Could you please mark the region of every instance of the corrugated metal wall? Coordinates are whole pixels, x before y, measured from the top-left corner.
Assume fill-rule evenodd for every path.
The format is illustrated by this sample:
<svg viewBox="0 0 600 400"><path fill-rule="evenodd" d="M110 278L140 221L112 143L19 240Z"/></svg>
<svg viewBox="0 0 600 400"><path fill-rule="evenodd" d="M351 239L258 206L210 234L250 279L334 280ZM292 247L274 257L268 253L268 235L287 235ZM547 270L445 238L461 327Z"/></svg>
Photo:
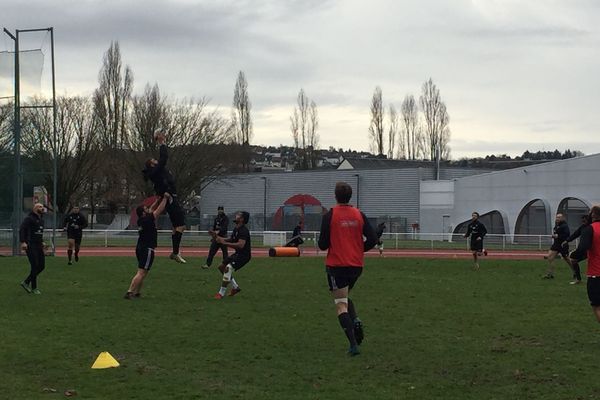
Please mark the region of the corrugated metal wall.
<svg viewBox="0 0 600 400"><path fill-rule="evenodd" d="M266 213L271 216L291 197L298 194L308 194L318 199L325 208L329 208L335 204L334 193L335 182L342 181L349 183L353 189L352 204L356 205L358 199L360 209L370 218L393 217L406 218L408 226L419 220L419 193L420 181L433 179L434 173L433 168L406 168L402 169L346 170L315 171L286 173L247 174L228 176L214 182L204 189L201 194L200 211L203 215L213 216L218 206L223 205L228 214L241 209L245 210L255 217L261 219L263 215L265 183L266 185ZM440 179L450 179L487 172L483 170L454 168L441 170ZM262 228L262 222L253 226Z"/></svg>

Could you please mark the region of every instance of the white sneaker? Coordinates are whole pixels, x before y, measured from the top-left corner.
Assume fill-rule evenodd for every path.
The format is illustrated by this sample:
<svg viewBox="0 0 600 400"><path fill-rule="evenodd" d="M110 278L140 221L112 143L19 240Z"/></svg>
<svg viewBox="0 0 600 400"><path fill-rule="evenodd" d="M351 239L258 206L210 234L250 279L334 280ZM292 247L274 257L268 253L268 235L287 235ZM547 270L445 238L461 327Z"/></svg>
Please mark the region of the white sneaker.
<svg viewBox="0 0 600 400"><path fill-rule="evenodd" d="M211 267L209 266L206 264L205 264L200 268L204 269L208 269Z"/></svg>
<svg viewBox="0 0 600 400"><path fill-rule="evenodd" d="M186 260L182 258L180 254L171 253L170 258L171 259L179 263L185 264L186 262Z"/></svg>
<svg viewBox="0 0 600 400"><path fill-rule="evenodd" d="M582 283L581 282L581 280L573 280L569 282L570 285L574 285Z"/></svg>

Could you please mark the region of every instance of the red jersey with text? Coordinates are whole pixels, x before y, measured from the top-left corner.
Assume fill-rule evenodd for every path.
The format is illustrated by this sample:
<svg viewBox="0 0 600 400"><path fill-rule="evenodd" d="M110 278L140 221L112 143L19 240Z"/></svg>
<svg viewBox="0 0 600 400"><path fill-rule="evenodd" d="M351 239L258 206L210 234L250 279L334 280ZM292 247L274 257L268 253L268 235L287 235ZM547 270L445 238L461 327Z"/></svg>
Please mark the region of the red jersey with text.
<svg viewBox="0 0 600 400"><path fill-rule="evenodd" d="M330 245L326 260L326 266L331 267L362 267L364 263L363 218L361 212L357 209L348 205L338 205L332 208L332 215L330 229Z"/></svg>
<svg viewBox="0 0 600 400"><path fill-rule="evenodd" d="M587 253L588 261L587 276L600 276L600 222L595 222L591 224L593 231L593 237L591 245Z"/></svg>

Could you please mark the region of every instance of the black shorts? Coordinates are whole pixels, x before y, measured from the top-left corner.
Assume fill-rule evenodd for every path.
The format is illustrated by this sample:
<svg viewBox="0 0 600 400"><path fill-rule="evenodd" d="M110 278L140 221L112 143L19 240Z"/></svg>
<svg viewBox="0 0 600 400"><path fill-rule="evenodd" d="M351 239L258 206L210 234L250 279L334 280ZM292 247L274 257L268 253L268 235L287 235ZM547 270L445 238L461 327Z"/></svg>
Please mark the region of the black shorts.
<svg viewBox="0 0 600 400"><path fill-rule="evenodd" d="M165 209L169 217L173 227L185 226L185 215L183 210L178 201L177 197L173 197L171 202L167 202Z"/></svg>
<svg viewBox="0 0 600 400"><path fill-rule="evenodd" d="M146 247L136 247L136 255L138 262L138 268L143 269L149 271L152 266L154 259L155 252L154 249Z"/></svg>
<svg viewBox="0 0 600 400"><path fill-rule="evenodd" d="M232 255L227 257L223 262L226 266L227 265L231 264L235 271L239 270L240 269L244 266L251 260L251 256L240 256L237 252Z"/></svg>
<svg viewBox="0 0 600 400"><path fill-rule="evenodd" d="M595 307L600 306L600 277L593 278L588 276L587 283L587 289L588 297L591 306Z"/></svg>
<svg viewBox="0 0 600 400"><path fill-rule="evenodd" d="M82 239L82 232L80 231L69 231L68 229L67 233L67 237L69 240L73 239L78 244L80 244Z"/></svg>
<svg viewBox="0 0 600 400"><path fill-rule="evenodd" d="M479 252L483 251L483 239L481 240L471 240L470 243L470 250Z"/></svg>
<svg viewBox="0 0 600 400"><path fill-rule="evenodd" d="M569 248L568 244L564 246L558 243L553 243L550 249L552 251L554 251L560 254L562 257L567 258L569 254Z"/></svg>
<svg viewBox="0 0 600 400"><path fill-rule="evenodd" d="M327 278L330 291L343 288L348 287L352 289L362 273L363 267L326 267Z"/></svg>

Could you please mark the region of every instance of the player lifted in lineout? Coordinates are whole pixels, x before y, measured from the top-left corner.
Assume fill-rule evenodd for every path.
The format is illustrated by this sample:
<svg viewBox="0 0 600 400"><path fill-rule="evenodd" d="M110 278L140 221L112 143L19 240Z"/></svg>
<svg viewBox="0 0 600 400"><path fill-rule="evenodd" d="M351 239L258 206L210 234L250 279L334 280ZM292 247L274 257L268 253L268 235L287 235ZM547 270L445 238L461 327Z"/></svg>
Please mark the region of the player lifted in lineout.
<svg viewBox="0 0 600 400"><path fill-rule="evenodd" d="M65 217L63 230L66 231L68 240L68 248L67 252L68 260L68 265L72 265L73 252L74 254L75 263L79 261L79 254L82 238L82 232L87 226L87 219L81 214L79 206L75 205L72 208L70 213Z"/></svg>
<svg viewBox="0 0 600 400"><path fill-rule="evenodd" d="M485 236L487 232L485 225L479 221L479 212L472 212L472 221L468 224L467 231L464 236L466 238L470 237L470 249L472 253L473 257L474 265L474 269L477 270L480 268L478 260L478 257L482 255L487 256L488 254L487 250L484 249L483 241Z"/></svg>
<svg viewBox="0 0 600 400"><path fill-rule="evenodd" d="M238 211L235 216L235 225L230 238L226 238L219 236L217 232L213 231L209 231L216 243L225 245L234 249L235 253L224 260L222 264L218 267L222 275L222 282L219 291L214 297L221 300L225 295L230 282L232 286L229 296L233 296L240 292L241 289L232 275L234 271L237 271L247 264L251 259L251 244L250 233L246 225L249 220L249 213L245 211Z"/></svg>
<svg viewBox="0 0 600 400"><path fill-rule="evenodd" d="M172 238L172 251L170 258L179 263L187 263L180 254L180 246L183 234L185 230L185 217L184 212L178 200L174 177L166 167L168 156L168 151L166 143L166 131L162 129L157 129L154 134L155 139L159 145L159 160L153 158L146 161L143 172L145 180L150 180L153 184L157 195L162 196L167 192L171 195L165 209L168 214L173 227Z"/></svg>

